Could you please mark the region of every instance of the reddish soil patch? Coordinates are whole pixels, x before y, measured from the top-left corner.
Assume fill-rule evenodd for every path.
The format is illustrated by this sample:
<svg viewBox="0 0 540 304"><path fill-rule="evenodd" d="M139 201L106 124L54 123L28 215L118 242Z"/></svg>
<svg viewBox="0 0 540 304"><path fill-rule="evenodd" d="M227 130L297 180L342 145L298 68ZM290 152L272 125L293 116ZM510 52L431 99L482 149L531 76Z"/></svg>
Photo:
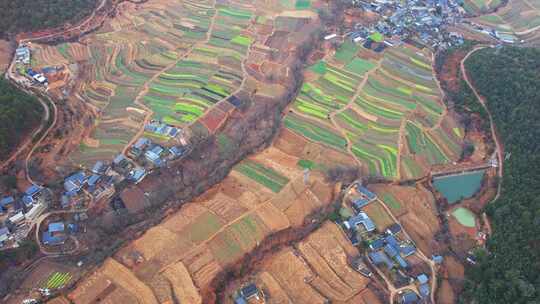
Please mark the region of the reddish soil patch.
<svg viewBox="0 0 540 304"><path fill-rule="evenodd" d="M199 120L212 134L226 121L227 115L222 111L216 108L213 108L209 111L202 117Z"/></svg>
<svg viewBox="0 0 540 304"><path fill-rule="evenodd" d="M12 45L9 42L5 40L0 40L0 73L4 73L7 69L10 63L12 57L13 49Z"/></svg>

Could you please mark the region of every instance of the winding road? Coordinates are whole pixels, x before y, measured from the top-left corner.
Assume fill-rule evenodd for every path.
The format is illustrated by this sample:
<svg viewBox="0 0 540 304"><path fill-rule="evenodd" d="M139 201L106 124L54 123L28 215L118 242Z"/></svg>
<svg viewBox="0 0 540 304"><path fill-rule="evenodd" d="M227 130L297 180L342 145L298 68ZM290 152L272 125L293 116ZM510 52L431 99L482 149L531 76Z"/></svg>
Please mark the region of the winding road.
<svg viewBox="0 0 540 304"><path fill-rule="evenodd" d="M465 65L465 61L473 54L477 51L481 50L486 48L486 46L477 46L470 51L462 60L460 64L460 67L463 78L485 110L488 115L489 120L490 124L491 134L494 141L496 147L496 151L498 158L498 175L499 179L496 196L494 198L491 202L492 203L497 200L500 196L502 186L503 168L504 155L503 147L496 133L496 128L490 111L486 104L487 104L485 98L479 94L475 88L472 84L466 70Z"/></svg>

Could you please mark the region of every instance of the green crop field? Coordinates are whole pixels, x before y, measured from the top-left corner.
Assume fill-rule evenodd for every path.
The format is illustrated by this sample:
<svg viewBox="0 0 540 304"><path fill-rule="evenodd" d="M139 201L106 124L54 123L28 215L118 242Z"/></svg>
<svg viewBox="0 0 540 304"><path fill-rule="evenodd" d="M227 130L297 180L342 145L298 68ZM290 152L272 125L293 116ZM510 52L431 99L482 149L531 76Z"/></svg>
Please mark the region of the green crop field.
<svg viewBox="0 0 540 304"><path fill-rule="evenodd" d="M381 197L385 204L387 205L394 210L397 211L401 210L401 208L402 208L400 203L392 194L388 193L383 193Z"/></svg>
<svg viewBox="0 0 540 304"><path fill-rule="evenodd" d="M211 212L206 212L192 221L192 223L184 230L189 232L189 237L194 243L198 243L209 238L209 237L217 232L221 228L223 224L218 216Z"/></svg>
<svg viewBox="0 0 540 304"><path fill-rule="evenodd" d="M54 272L43 282L40 284L41 288L54 290L55 289L61 288L65 286L71 281L72 277L71 273L65 272Z"/></svg>
<svg viewBox="0 0 540 304"><path fill-rule="evenodd" d="M235 167L235 170L246 176L250 178L274 192L277 193L289 182L289 179L272 169L264 166L256 162L249 160L245 160Z"/></svg>

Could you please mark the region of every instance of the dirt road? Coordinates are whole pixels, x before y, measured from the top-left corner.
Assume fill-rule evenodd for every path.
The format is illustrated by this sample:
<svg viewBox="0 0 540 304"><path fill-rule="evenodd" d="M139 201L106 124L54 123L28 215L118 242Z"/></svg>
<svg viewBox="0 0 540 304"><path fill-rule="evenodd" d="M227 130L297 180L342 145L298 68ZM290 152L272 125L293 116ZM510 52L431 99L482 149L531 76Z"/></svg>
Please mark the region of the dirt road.
<svg viewBox="0 0 540 304"><path fill-rule="evenodd" d="M471 89L487 113L489 118L491 134L496 146L496 151L498 159L498 174L499 180L496 197L491 201L494 202L499 198L502 186L503 166L504 157L503 156L504 153L502 144L501 144L496 132L496 129L491 113L486 105L485 98L479 94L472 84L468 75L466 71L465 65L465 61L475 52L482 49L486 48L486 46L478 46L469 52L462 60L460 64L460 68L464 79L467 84Z"/></svg>

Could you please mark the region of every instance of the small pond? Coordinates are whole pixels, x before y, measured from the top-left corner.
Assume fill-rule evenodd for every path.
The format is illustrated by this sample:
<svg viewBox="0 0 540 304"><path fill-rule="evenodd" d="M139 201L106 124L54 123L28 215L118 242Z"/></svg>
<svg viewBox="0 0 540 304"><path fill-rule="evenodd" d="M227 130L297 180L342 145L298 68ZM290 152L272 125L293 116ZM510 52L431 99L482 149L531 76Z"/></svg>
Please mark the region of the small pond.
<svg viewBox="0 0 540 304"><path fill-rule="evenodd" d="M480 189L485 171L481 170L457 175L453 175L437 178L434 179L433 184L436 190L440 192L448 201L449 204L453 204L462 199L471 197Z"/></svg>

